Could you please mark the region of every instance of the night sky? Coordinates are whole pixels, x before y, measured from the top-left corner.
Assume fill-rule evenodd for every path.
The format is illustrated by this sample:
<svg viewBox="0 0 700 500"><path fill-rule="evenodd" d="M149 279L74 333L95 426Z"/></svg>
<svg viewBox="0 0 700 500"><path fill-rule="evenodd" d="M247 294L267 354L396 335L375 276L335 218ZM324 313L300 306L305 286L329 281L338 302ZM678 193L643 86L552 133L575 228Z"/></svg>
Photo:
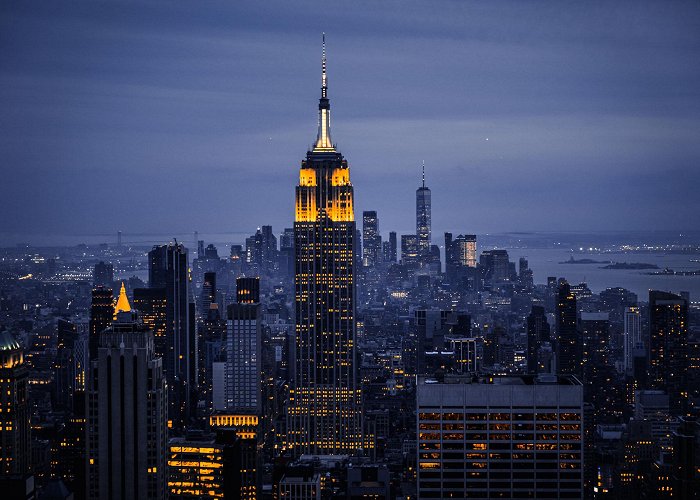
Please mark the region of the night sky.
<svg viewBox="0 0 700 500"><path fill-rule="evenodd" d="M291 225L299 164L316 135L321 32L326 31L333 139L349 161L356 198L356 220L363 210L378 210L381 231L414 232L414 201L423 159L433 198L433 230L475 233L514 231L700 229L700 2L318 2L91 2L1 2L0 8L0 244L13 244L27 235L199 232L254 232L256 225L272 224L276 233Z"/></svg>

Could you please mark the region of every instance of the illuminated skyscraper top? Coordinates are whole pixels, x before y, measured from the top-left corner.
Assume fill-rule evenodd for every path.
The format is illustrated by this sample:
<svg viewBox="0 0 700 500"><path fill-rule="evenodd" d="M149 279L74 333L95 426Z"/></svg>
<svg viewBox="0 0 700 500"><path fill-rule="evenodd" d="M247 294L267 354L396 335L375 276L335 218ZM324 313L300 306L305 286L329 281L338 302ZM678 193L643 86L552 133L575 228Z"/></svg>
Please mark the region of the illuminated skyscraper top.
<svg viewBox="0 0 700 500"><path fill-rule="evenodd" d="M418 238L419 255L423 257L427 256L430 251L431 239L431 191L425 184L425 162L423 162L422 179L422 186L417 189L416 194L416 234Z"/></svg>

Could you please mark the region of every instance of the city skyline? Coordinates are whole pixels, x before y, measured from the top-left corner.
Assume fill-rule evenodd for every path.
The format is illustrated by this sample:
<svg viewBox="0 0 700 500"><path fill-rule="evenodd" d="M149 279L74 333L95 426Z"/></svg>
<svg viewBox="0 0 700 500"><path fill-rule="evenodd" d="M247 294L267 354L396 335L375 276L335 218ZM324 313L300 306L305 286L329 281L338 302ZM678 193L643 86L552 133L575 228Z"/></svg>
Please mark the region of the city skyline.
<svg viewBox="0 0 700 500"><path fill-rule="evenodd" d="M445 3L440 17L418 3L396 13L391 5L367 11L334 6L317 13L316 3L303 3L298 9L269 3L261 21L255 9L217 5L203 12L180 5L162 19L157 5L111 9L111 18L89 4L77 3L55 13L46 7L3 6L2 26L6 45L0 77L4 90L0 102L8 112L0 119L8 194L0 203L6 218L0 231L10 245L26 233L77 234L103 232L247 232L243 220L252 218L288 228L293 200L285 188L295 177L290 159L299 155L312 123L314 48L321 30L328 32L334 79L339 150L353 152L358 211L377 210L384 228L405 231L425 159L427 182L433 192L433 228L480 233L526 230L696 229L694 222L676 214L699 208L691 187L697 183L700 74L693 62L700 37L694 29L700 14L696 4L678 4L676 9L662 9L658 4L618 4L611 10L570 5L561 11L547 4L484 6ZM90 208L100 203L121 216L98 220ZM170 219L172 198L182 199L177 224ZM550 210L544 199L568 207L565 214ZM385 197L381 187L390 180L396 190ZM24 204L25 193L34 193L37 203ZM263 205L254 203L262 192L270 202ZM298 26L301 17L314 19Z"/></svg>
<svg viewBox="0 0 700 500"><path fill-rule="evenodd" d="M639 130L619 129L607 141L626 136L625 144L592 144L575 120L613 115L629 105L627 119L667 137L662 123L631 111L641 94L608 105L607 114L590 109L592 92L611 93L620 74L633 75L635 64L598 73L588 66L577 85L543 88L544 102L529 94L525 108L509 109L506 101L489 110L479 128L497 115L518 137L489 133L489 153L452 140L463 135L467 103L455 100L454 77L470 63L452 58L453 72L422 74L391 93L384 87L403 72L388 47L370 44L359 58L350 48L376 40L429 46L455 32L431 32L439 25L457 30L458 13L489 17L490 8L444 2L439 23L426 16L426 39L400 36L423 13L421 4L404 4L389 33L373 34L372 10L353 10L348 23L337 22L339 59L322 31L314 51L317 127L308 125L297 105L311 105L287 77L306 65L294 56L313 29L285 31L278 23L300 14L283 6L244 25L248 47L276 47L289 59L260 61L271 73L258 74L241 53L239 74L222 67L213 80L200 46L187 35L208 26L210 55L235 47L223 42L228 9L214 4L200 13L178 5L169 8L76 4L37 38L37 46L66 29L71 13L81 13L55 52L82 38L86 27L99 28L85 51L111 52L79 63L101 68L142 63L153 57L120 45L126 32L138 46L169 45L170 62L191 59L185 73L199 67L201 83L248 82L245 97L229 88L203 92L179 73L164 74L161 60L151 68L151 95L138 110L130 105L143 72L111 75L113 95L94 94L97 74L64 67L81 84L67 91L76 115L54 116L62 136L41 136L42 121L23 143L56 141L57 151L31 145L35 160L55 153L56 162L112 147L111 161L141 158L118 169L118 179L67 169L59 181L47 176L29 187L34 198L20 204L22 221L12 215L15 177L9 180L9 209L0 228L0 488L8 498L81 500L108 498L283 500L476 498L691 499L700 486L700 230L670 232L698 202L672 168L630 197L658 156L675 149L674 141L649 142ZM621 21L619 5L599 11L608 19L589 33L558 31L569 24L585 30L579 6L567 17L543 4L511 4L504 20L519 13L532 30L551 57L557 44L538 29L544 26L582 47L604 52L640 29L654 9L647 3L622 38L601 40L596 37ZM94 213L104 240L62 246L2 245L14 225L51 239L67 206L86 233ZM663 230L576 232L571 228L602 213L610 224L627 217L620 204L651 224L664 219ZM605 165L583 170L593 151L608 160L647 158L633 169L617 163L625 182L599 187ZM307 148L294 179L271 163L283 151L287 166L295 158L283 143L296 138L296 129L305 130ZM568 72L527 66L515 31L502 31L506 57L532 76ZM96 119L83 104L103 102L122 99L123 116L104 114L89 132L76 125ZM470 174L455 177L453 154L463 148L465 161L485 161L489 182ZM557 131L561 144L548 143L535 122L555 111L570 126ZM431 143L418 180L395 166ZM568 107L560 104L532 118L537 106L578 90L585 96ZM523 150L529 160L570 156L552 173L548 162L507 166ZM24 81L17 108L36 118L31 85ZM434 114L433 126L396 137L414 117ZM402 103L407 91L444 77L445 86ZM381 165L355 185L355 156ZM482 234L481 227L505 222L518 226L512 233ZM370 78L378 92L358 94L352 82ZM311 20L325 25L346 8L338 6ZM275 214L292 192L294 201L281 225ZM452 47L424 66L428 71L449 61ZM379 73L356 71L377 61L375 54L388 62ZM13 128L3 140L17 152L23 149ZM225 224L243 224L238 233L208 232ZM184 226L199 221L188 233L168 234L169 225ZM548 226L547 233L525 231L530 220ZM158 234L136 233L134 227L156 223ZM397 61L410 64L416 56L407 45ZM233 94L242 100L228 107L214 101ZM197 158L202 163L190 178L182 169ZM589 86L601 73L611 81L595 90ZM220 166L249 162L232 176ZM136 24L123 21L128 10L140 11ZM159 30L140 36L157 14ZM369 34L342 40L349 27ZM148 169L168 157L173 161L159 172ZM504 153L496 163L483 159L502 147ZM416 189L409 210L398 201ZM601 138L610 123L602 119L594 135ZM476 22L480 34L470 41L495 35ZM685 114L693 115L693 97L685 96ZM49 205L53 217L31 220ZM556 233L555 220L566 221L568 232ZM361 207L355 194L379 203ZM698 147L689 141L683 154L693 156ZM214 115L236 120L217 127ZM221 204L238 208L229 220ZM178 54L178 40L193 50ZM0 86L11 96L20 86ZM140 115L137 126L118 129ZM201 98L208 109L190 107ZM677 187L666 203L667 187Z"/></svg>

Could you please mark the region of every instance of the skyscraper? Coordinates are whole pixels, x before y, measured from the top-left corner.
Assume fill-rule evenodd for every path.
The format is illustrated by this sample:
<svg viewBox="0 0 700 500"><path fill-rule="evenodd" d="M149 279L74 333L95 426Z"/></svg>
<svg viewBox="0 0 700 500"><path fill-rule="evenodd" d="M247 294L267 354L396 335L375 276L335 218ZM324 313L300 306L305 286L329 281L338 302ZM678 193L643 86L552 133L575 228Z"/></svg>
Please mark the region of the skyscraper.
<svg viewBox="0 0 700 500"><path fill-rule="evenodd" d="M319 103L319 123L316 143L301 164L299 184L296 189L295 242L295 294L296 328L294 377L288 403L287 447L296 455L303 453L331 454L350 453L362 446L360 405L361 395L356 383L355 360L355 305L354 258L356 233L353 206L353 191L347 162L330 140L330 107L327 90L325 38L323 48L321 97Z"/></svg>
<svg viewBox="0 0 700 500"><path fill-rule="evenodd" d="M642 341L641 332L641 316L639 307L626 307L624 311L623 349L624 368L627 375L632 375L634 370L634 362L635 352L642 350L644 346Z"/></svg>
<svg viewBox="0 0 700 500"><path fill-rule="evenodd" d="M431 238L431 190L425 186L425 165L423 162L422 186L416 190L416 234L418 238L418 246L421 257L425 256L430 252Z"/></svg>
<svg viewBox="0 0 700 500"><path fill-rule="evenodd" d="M410 235L401 235L401 263L406 266L413 267L417 267L419 263L421 255L420 252L419 240L417 235L410 234Z"/></svg>
<svg viewBox="0 0 700 500"><path fill-rule="evenodd" d="M93 278L93 286L102 286L110 288L113 286L114 275L113 266L112 264L101 261L94 265Z"/></svg>
<svg viewBox="0 0 700 500"><path fill-rule="evenodd" d="M445 270L449 277L459 277L466 268L475 268L477 264L476 253L476 235L458 235L454 240L451 233L445 232Z"/></svg>
<svg viewBox="0 0 700 500"><path fill-rule="evenodd" d="M381 236L379 233L379 225L376 211L363 211L363 264L367 267L373 267L378 263L381 257Z"/></svg>
<svg viewBox="0 0 700 500"><path fill-rule="evenodd" d="M107 328L112 323L114 312L114 301L112 289L98 285L92 291L92 296L89 325L89 337L88 341L89 347L89 355L92 360L97 354L97 348L99 340L99 334Z"/></svg>
<svg viewBox="0 0 700 500"><path fill-rule="evenodd" d="M226 347L227 356L226 367L226 386L225 394L227 411L242 412L246 414L259 415L261 408L261 365L262 361L261 316L259 297L259 278L238 278L237 283L237 289L238 303L228 306L228 313Z"/></svg>
<svg viewBox="0 0 700 500"><path fill-rule="evenodd" d="M544 307L538 306L532 306L531 312L527 319L527 366L529 375L543 371L538 365L538 351L544 342L550 342L550 327L546 317Z"/></svg>
<svg viewBox="0 0 700 500"><path fill-rule="evenodd" d="M24 362L23 349L8 331L1 331L0 336L0 477L7 475L24 475L29 473L31 468L31 452L28 391L28 370Z"/></svg>
<svg viewBox="0 0 700 500"><path fill-rule="evenodd" d="M88 498L165 498L167 428L166 387L161 358L155 356L152 332L145 327L135 312L124 306L110 328L100 333L97 358L92 360L88 385L87 476Z"/></svg>
<svg viewBox="0 0 700 500"><path fill-rule="evenodd" d="M576 296L571 292L570 285L564 281L559 285L556 312L556 318L557 340L556 344L557 366L558 366L557 373L581 375L581 344L577 328L577 315Z"/></svg>
<svg viewBox="0 0 700 500"><path fill-rule="evenodd" d="M149 253L149 287L164 289L166 301L166 329L165 333L166 351L163 358L164 369L168 380L168 390L169 418L177 429L182 427L188 419L191 407L191 394L196 388L196 338L190 319L188 259L187 248L176 242L155 247Z"/></svg>
<svg viewBox="0 0 700 500"><path fill-rule="evenodd" d="M389 233L389 240L382 243L383 251L383 260L388 263L395 263L397 260L397 233L393 231Z"/></svg>
<svg viewBox="0 0 700 500"><path fill-rule="evenodd" d="M446 375L444 381L418 376L416 392L417 414L417 478L418 498L583 498L583 458L582 454L583 414L582 387L576 377L545 375L538 376L486 377L476 382L471 375L466 377Z"/></svg>
<svg viewBox="0 0 700 500"><path fill-rule="evenodd" d="M679 295L660 291L649 291L650 335L649 358L650 385L654 388L666 391L670 398L671 411L677 412L684 408L687 397L687 392L685 386L685 378L687 374L688 358L688 301Z"/></svg>
<svg viewBox="0 0 700 500"><path fill-rule="evenodd" d="M239 277L236 281L236 302L240 304L254 304L260 302L260 278L256 277Z"/></svg>

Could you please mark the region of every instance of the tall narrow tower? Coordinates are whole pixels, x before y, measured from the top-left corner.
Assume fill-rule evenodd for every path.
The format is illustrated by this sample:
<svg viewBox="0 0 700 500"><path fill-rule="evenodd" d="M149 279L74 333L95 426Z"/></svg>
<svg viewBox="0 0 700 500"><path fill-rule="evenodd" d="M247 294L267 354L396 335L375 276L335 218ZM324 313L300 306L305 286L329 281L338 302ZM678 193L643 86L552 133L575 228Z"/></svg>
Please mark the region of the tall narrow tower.
<svg viewBox="0 0 700 500"><path fill-rule="evenodd" d="M431 191L425 184L425 163L423 163L422 178L422 185L416 191L416 234L418 238L418 242L419 254L421 258L426 256L430 253L431 237Z"/></svg>
<svg viewBox="0 0 700 500"><path fill-rule="evenodd" d="M8 331L0 331L0 476L17 474L22 475L29 474L31 467L31 449L28 392L28 369L25 364L23 350L21 346Z"/></svg>
<svg viewBox="0 0 700 500"><path fill-rule="evenodd" d="M347 162L332 144L330 132L330 106L327 94L325 43L324 36L322 64L322 82L317 141L301 164L299 184L296 188L296 208L294 228L296 273L295 278L295 298L296 328L294 378L289 394L287 446L295 456L303 453L326 454L351 453L361 446L361 395L357 386L354 362L355 344L355 294L354 271L355 226L353 207L353 191Z"/></svg>

